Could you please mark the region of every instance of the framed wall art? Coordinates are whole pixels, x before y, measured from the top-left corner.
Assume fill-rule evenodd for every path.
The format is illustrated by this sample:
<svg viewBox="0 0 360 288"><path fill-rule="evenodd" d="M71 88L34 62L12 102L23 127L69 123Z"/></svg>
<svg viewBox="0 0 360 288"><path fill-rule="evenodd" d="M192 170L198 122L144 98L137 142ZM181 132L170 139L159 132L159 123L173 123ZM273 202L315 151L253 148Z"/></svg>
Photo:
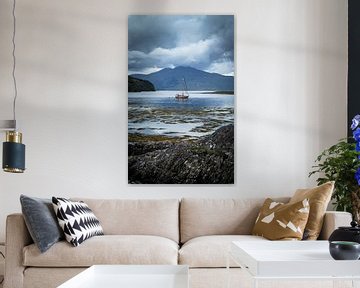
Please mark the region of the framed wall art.
<svg viewBox="0 0 360 288"><path fill-rule="evenodd" d="M133 184L234 184L234 15L131 15L128 19L128 182Z"/></svg>

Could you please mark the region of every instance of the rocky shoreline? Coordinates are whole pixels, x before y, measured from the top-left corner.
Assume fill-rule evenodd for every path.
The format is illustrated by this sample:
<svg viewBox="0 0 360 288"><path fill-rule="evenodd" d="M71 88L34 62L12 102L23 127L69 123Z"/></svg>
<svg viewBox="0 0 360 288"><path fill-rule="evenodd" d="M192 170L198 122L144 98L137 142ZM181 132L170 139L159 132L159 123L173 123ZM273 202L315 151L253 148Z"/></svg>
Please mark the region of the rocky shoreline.
<svg viewBox="0 0 360 288"><path fill-rule="evenodd" d="M232 124L218 128L213 134L201 138L197 140L182 140L174 138L170 141L139 141L129 142L128 147L128 161L129 183L136 184L234 184L234 127Z"/></svg>

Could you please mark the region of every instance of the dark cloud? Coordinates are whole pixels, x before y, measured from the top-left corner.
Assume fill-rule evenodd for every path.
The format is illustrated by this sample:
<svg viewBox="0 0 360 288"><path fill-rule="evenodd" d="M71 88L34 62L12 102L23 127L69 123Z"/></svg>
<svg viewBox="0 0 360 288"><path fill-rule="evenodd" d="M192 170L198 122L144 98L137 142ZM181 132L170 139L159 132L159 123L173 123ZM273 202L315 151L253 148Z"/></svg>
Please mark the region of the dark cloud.
<svg viewBox="0 0 360 288"><path fill-rule="evenodd" d="M177 37L172 28L175 19L171 20L172 16L154 16L134 15L128 17L128 28L129 32L128 41L128 49L133 50L145 52L147 53L158 47L171 48L175 46Z"/></svg>
<svg viewBox="0 0 360 288"><path fill-rule="evenodd" d="M139 15L129 16L129 40L128 44L129 56L129 72L142 72L144 73L163 68L184 65L191 66L200 69L225 74L229 74L233 73L234 47L234 17L226 15L192 16L171 16L153 15L149 16Z"/></svg>
<svg viewBox="0 0 360 288"><path fill-rule="evenodd" d="M210 16L205 18L204 25L208 35L221 35L223 41L221 42L223 50L228 52L232 55L231 56L233 60L234 52L234 17L230 16L219 16L213 15L215 16Z"/></svg>

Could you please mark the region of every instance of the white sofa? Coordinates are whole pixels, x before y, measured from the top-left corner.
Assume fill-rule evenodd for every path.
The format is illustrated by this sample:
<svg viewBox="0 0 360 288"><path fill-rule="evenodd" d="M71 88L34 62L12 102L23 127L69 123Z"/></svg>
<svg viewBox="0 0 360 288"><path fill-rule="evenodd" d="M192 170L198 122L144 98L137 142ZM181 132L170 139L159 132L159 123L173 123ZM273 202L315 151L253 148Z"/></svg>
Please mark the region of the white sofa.
<svg viewBox="0 0 360 288"><path fill-rule="evenodd" d="M226 265L226 255L231 241L238 240L269 241L261 237L249 235L264 199L243 200L239 199L201 199L185 198L180 201L176 199L139 200L105 199L80 199L88 204L100 221L105 235L91 238L78 247L73 247L65 241L60 241L42 255L38 249L33 243L25 224L22 214L12 214L8 216L6 228L6 256L4 288L48 288L55 287L92 265L97 264L184 264L190 266L190 288L224 288L227 280ZM336 227L350 224L351 214L343 212L326 212L321 238L325 240ZM231 262L231 286L238 285L242 280L242 271Z"/></svg>

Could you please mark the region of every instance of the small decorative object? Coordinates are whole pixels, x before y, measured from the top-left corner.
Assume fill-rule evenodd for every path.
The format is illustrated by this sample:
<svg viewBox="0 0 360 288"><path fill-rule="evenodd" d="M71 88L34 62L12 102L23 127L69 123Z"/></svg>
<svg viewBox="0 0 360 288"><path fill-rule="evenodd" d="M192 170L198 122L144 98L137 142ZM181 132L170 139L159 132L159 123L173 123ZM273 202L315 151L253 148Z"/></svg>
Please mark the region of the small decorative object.
<svg viewBox="0 0 360 288"><path fill-rule="evenodd" d="M360 256L360 244L356 242L340 241L331 241L329 245L329 250L332 257L336 260L358 260Z"/></svg>
<svg viewBox="0 0 360 288"><path fill-rule="evenodd" d="M335 241L345 241L356 242L360 244L360 227L356 221L353 221L349 224L352 226L348 227L344 226L337 229L333 231L334 232L330 235L329 240L330 242Z"/></svg>
<svg viewBox="0 0 360 288"><path fill-rule="evenodd" d="M318 173L320 174L316 180L319 185L331 181L335 181L334 192L332 196L337 211L347 211L352 213L353 219L359 223L360 219L360 115L356 115L352 121L351 129L353 130L353 136L349 139L341 139L338 143L323 151L316 159L317 165L313 166L313 171L310 172L309 176Z"/></svg>

